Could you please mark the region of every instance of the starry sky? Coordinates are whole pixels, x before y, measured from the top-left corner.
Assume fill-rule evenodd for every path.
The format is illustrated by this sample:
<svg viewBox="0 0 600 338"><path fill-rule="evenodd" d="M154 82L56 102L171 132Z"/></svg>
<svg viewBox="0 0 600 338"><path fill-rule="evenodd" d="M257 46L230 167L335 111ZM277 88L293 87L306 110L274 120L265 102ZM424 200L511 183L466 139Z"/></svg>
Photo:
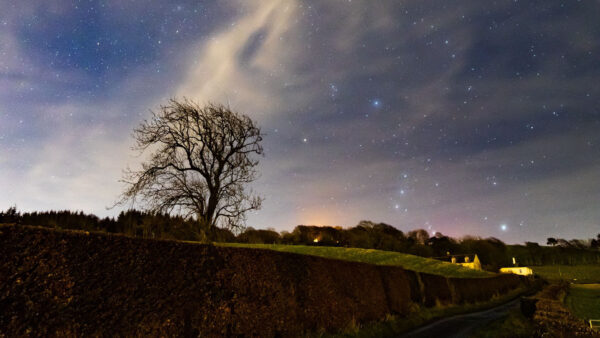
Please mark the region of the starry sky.
<svg viewBox="0 0 600 338"><path fill-rule="evenodd" d="M103 216L114 216L120 209L105 209L116 201L124 186L119 181L126 166L136 167L144 159L132 151L131 130L169 97L188 97L200 102L221 102L257 121L264 131L265 156L260 163L261 176L252 188L266 198L262 210L248 216L248 226L289 230L299 224L354 226L362 219L389 223L404 231L419 228L454 236L472 235L497 237L509 243L544 242L546 237L589 238L600 232L600 24L600 2L593 0L380 1L358 0L307 1L293 0L157 1L126 0L70 1L0 1L0 210L15 205L23 211L57 209L81 210Z"/></svg>

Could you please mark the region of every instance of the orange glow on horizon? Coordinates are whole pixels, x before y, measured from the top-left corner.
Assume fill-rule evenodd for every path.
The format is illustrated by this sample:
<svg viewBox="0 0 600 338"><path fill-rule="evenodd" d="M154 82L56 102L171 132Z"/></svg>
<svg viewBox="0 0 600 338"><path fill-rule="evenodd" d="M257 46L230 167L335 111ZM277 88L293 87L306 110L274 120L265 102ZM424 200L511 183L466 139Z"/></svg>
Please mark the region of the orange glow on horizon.
<svg viewBox="0 0 600 338"><path fill-rule="evenodd" d="M310 226L334 226L339 224L339 216L336 216L337 213L335 208L318 207L316 208L308 208L304 210L298 215L298 219L302 222L299 224Z"/></svg>

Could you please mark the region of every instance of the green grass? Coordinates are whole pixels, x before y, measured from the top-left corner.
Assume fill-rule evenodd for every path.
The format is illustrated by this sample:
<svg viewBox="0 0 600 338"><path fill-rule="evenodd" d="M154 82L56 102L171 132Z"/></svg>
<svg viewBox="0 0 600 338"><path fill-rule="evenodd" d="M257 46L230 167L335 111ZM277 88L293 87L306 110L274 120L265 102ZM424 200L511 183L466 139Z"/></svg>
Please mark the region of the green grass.
<svg viewBox="0 0 600 338"><path fill-rule="evenodd" d="M575 265L571 266L567 265L554 265L550 266L532 266L534 273L539 275L544 278L551 281L561 280L561 279L576 283L600 283L600 265Z"/></svg>
<svg viewBox="0 0 600 338"><path fill-rule="evenodd" d="M336 247L314 246L286 245L223 243L214 243L217 245L262 249L266 249L278 251L317 256L328 258L367 263L381 265L400 266L408 270L441 275L448 277L487 277L495 275L485 271L480 271L467 268L455 264L408 254L370 249Z"/></svg>
<svg viewBox="0 0 600 338"><path fill-rule="evenodd" d="M584 320L591 319L600 319L600 284L572 284L566 298L565 303L574 315Z"/></svg>

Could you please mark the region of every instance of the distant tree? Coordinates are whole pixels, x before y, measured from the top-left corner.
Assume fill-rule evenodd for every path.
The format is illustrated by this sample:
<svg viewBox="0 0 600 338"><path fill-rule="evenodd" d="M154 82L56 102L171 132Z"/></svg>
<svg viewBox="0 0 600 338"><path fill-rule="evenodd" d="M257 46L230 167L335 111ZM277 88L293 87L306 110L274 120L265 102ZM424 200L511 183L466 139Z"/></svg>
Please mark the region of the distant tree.
<svg viewBox="0 0 600 338"><path fill-rule="evenodd" d="M422 229L418 229L416 230L410 231L407 235L409 236L407 237L414 239L414 241L420 245L424 245L430 237L428 232L426 230Z"/></svg>
<svg viewBox="0 0 600 338"><path fill-rule="evenodd" d="M0 212L0 223L19 223L20 218L20 214L17 210L16 206L14 206L9 208L5 211L4 212Z"/></svg>
<svg viewBox="0 0 600 338"><path fill-rule="evenodd" d="M593 238L590 242L590 248L592 249L596 249L600 248L600 240L594 239Z"/></svg>
<svg viewBox="0 0 600 338"><path fill-rule="evenodd" d="M378 223L373 226L369 231L370 235L374 240L373 244L375 249L390 251L398 251L402 250L405 246L406 240L403 232L392 226L385 223Z"/></svg>
<svg viewBox="0 0 600 338"><path fill-rule="evenodd" d="M431 246L434 252L434 255L440 257L445 256L448 254L454 254L458 249L458 245L455 240L447 236L446 236L439 232L437 232L434 236L429 239L426 244L429 246Z"/></svg>
<svg viewBox="0 0 600 338"><path fill-rule="evenodd" d="M355 227L351 228L344 232L344 244L350 247L367 248L373 248L375 240L371 235L370 228L364 226L359 224Z"/></svg>
<svg viewBox="0 0 600 338"><path fill-rule="evenodd" d="M262 199L246 189L247 184L255 180L257 176L256 167L259 163L255 156L263 154L261 130L250 117L235 112L222 105L210 104L203 106L187 99L179 100L171 99L166 106L161 106L159 112L153 112L150 121L146 120L132 133L137 145L133 148L141 153L152 151L140 170L126 170L124 181L128 185L117 204L134 203L139 199L145 200L147 209L161 213L178 214L196 219L202 232L209 233L214 226L237 230L243 226L246 212L260 208Z"/></svg>
<svg viewBox="0 0 600 338"><path fill-rule="evenodd" d="M580 249L584 249L588 247L588 245L582 240L577 239L573 239L569 241L569 244L573 247Z"/></svg>
<svg viewBox="0 0 600 338"><path fill-rule="evenodd" d="M358 223L357 227L371 228L375 227L376 224L374 222L366 220L362 220Z"/></svg>
<svg viewBox="0 0 600 338"><path fill-rule="evenodd" d="M547 238L547 245L549 245L554 246L558 244L558 243L557 239L550 237L551 238Z"/></svg>
<svg viewBox="0 0 600 338"><path fill-rule="evenodd" d="M388 224L384 223L379 223L374 225L373 226L373 230L374 229L385 234L390 235L397 238L402 239L404 238L404 233L400 230Z"/></svg>
<svg viewBox="0 0 600 338"><path fill-rule="evenodd" d="M281 236L276 231L272 230L255 229L249 226L245 231L238 235L237 240L243 243L251 243L272 244L280 242Z"/></svg>
<svg viewBox="0 0 600 338"><path fill-rule="evenodd" d="M217 227L214 227L209 235L209 239L216 242L235 242L236 238L236 237L230 230Z"/></svg>
<svg viewBox="0 0 600 338"><path fill-rule="evenodd" d="M536 242L527 242L529 241L525 242L525 246L528 248L532 249L536 249L540 247L540 245Z"/></svg>

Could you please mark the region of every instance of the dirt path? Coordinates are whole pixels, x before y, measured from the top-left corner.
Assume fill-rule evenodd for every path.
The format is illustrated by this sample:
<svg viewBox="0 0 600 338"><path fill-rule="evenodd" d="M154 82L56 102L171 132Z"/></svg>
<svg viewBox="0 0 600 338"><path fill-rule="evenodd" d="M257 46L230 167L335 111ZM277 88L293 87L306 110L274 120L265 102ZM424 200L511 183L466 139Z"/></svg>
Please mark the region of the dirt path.
<svg viewBox="0 0 600 338"><path fill-rule="evenodd" d="M422 337L467 337L488 324L507 315L510 310L519 307L520 299L518 298L507 303L488 310L445 318L410 332L401 337L417 338Z"/></svg>

